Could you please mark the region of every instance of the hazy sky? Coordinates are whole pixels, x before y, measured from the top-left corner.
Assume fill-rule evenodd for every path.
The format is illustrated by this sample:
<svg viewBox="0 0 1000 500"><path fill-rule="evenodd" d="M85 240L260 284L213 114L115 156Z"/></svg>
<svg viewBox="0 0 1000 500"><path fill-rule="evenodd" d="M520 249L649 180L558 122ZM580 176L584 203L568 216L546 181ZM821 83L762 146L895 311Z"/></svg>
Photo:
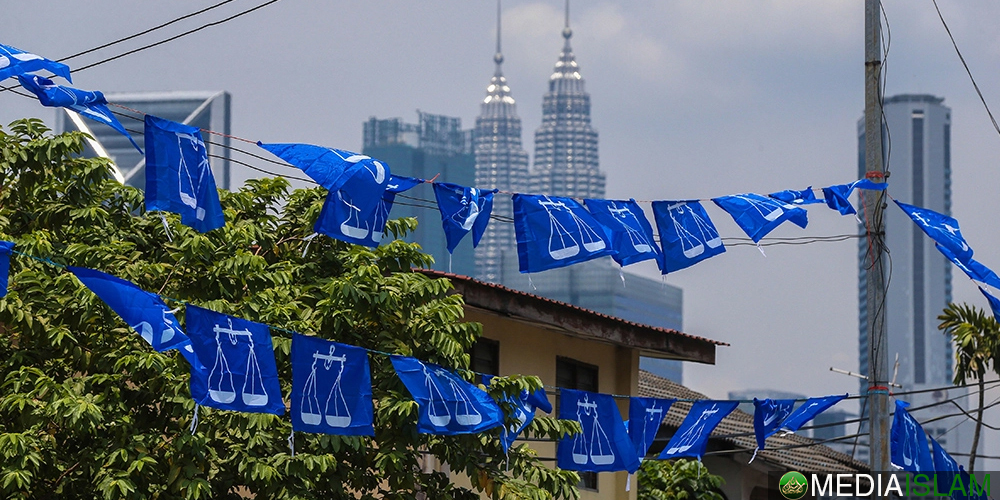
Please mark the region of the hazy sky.
<svg viewBox="0 0 1000 500"><path fill-rule="evenodd" d="M856 176L856 124L863 111L863 2L770 0L711 2L692 0L633 0L626 2L578 1L572 6L573 47L592 98L593 123L600 135L601 169L607 173L609 197L649 199L703 198L740 192L768 192L849 182ZM494 68L495 3L487 0L395 1L284 0L237 20L73 75L76 87L109 91L180 90L227 90L233 95L232 130L235 135L272 142L304 142L360 150L362 122L370 116L416 121L415 109L460 117L471 128ZM827 371L830 365L857 371L857 242L853 241L768 248L766 259L753 247L739 247L665 279L684 289L684 331L733 344L719 349L716 366L686 364L685 384L716 398L733 389L772 388L814 395L857 391L857 380ZM953 213L983 264L1000 267L995 215L998 211L1000 142L929 0L889 0L884 5L891 31L886 94L928 93L943 97L952 110ZM65 57L207 6L212 0L177 0L169 2L57 0L42 9L30 2L7 2L0 17L0 42L53 58ZM533 154L533 133L540 123L542 95L561 47L562 5L561 1L506 1L503 7L504 69L523 120L525 149ZM940 0L942 10L988 102L1000 113L1000 2L981 0ZM75 68L251 7L264 0L237 0L224 7L134 41L69 61ZM814 205L807 230L783 226L774 236L854 234L856 220ZM0 124L28 115L52 121L55 111L10 93L0 94ZM974 286L956 271L954 299L986 306ZM713 206L708 208L723 236L743 236L730 218ZM637 265L632 271L657 276L654 266ZM234 179L256 175L234 164Z"/></svg>

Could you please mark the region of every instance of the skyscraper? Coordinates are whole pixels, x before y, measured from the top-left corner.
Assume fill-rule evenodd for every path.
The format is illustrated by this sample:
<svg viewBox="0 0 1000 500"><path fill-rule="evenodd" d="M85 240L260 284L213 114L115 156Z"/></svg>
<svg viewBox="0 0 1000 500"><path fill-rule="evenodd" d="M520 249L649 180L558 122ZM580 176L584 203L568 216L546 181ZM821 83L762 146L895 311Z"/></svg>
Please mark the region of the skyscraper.
<svg viewBox="0 0 1000 500"><path fill-rule="evenodd" d="M230 135L230 93L223 91L170 91L161 92L105 93L108 101L152 115L184 124ZM72 120L68 113L57 113L57 131L81 130L93 136L100 144L124 176L126 185L145 188L145 159L124 136L109 127L82 120ZM217 187L230 190L229 137L203 134ZM122 114L120 120L140 146L144 148L143 115L127 110L115 109ZM89 146L87 154L97 154Z"/></svg>
<svg viewBox="0 0 1000 500"><path fill-rule="evenodd" d="M565 23L562 35L565 40L563 48L550 79L548 92L544 95L542 123L535 133L534 169L531 173L529 190L534 193L583 198L603 198L605 194L606 176L599 170L598 151L598 134L591 126L590 111L590 95L585 91L584 82L570 44L572 31L569 25L569 4L567 0Z"/></svg>
<svg viewBox="0 0 1000 500"><path fill-rule="evenodd" d="M887 373L896 373L896 382L906 391L946 387L952 384L953 358L950 340L937 329L937 317L952 299L952 265L934 246L934 242L898 208L889 203L885 211L885 240L891 260L891 271L885 305L885 323L889 363L898 358L898 371L889 365ZM950 215L951 207L951 109L942 104L944 99L930 95L903 94L884 99L884 137L889 189L893 197L901 201ZM868 374L868 345L866 272L871 260L865 239L859 240L859 367L862 374ZM925 424L925 430L951 452L968 453L971 446L970 423L948 432L961 419L948 418ZM965 394L966 389L944 389L905 396L915 408ZM858 122L858 173L861 178L865 173L864 119ZM945 405L913 413L919 422L932 419ZM867 381L861 381L861 391L867 390ZM967 401L963 398L956 401L964 406Z"/></svg>
<svg viewBox="0 0 1000 500"><path fill-rule="evenodd" d="M516 112L516 105L502 71L503 56L501 49L501 11L499 0L497 6L497 43L494 58L496 69L487 89L487 95L481 106L481 114L477 117L474 131L475 185L480 188L493 188L509 192L524 192L528 186L528 155L522 146L521 133L521 121ZM516 243L513 224L505 222L513 217L510 195L501 193L494 198L493 214L497 217L488 227L476 251L476 277L491 282L499 282L504 259L516 259Z"/></svg>

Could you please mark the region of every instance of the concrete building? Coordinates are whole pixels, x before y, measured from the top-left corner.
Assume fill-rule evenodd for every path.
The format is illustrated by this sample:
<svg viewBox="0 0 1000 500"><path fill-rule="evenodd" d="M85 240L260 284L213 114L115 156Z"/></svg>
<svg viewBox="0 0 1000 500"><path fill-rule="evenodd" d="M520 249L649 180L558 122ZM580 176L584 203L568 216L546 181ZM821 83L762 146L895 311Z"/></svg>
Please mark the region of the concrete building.
<svg viewBox="0 0 1000 500"><path fill-rule="evenodd" d="M472 131L461 129L461 119L418 111L418 123L405 123L401 118L379 119L372 117L363 125L363 153L386 163L393 174L429 179L438 175L441 181L475 187L475 172L472 151ZM419 223L417 230L404 239L419 243L425 252L431 254L435 260L434 269L470 275L474 274L475 267L471 236L466 237L455 250L454 255L449 255L433 192L429 187L418 187L410 192L398 195L391 213L391 218L416 217Z"/></svg>
<svg viewBox="0 0 1000 500"><path fill-rule="evenodd" d="M131 108L141 112L188 125L229 135L231 118L231 95L224 91L170 91L160 92L105 93L108 102ZM82 130L97 140L124 176L126 184L141 189L145 188L145 159L124 136L109 127L89 121L75 120L67 113L57 113L57 132ZM229 137L202 133L208 153L217 187L229 190L231 186ZM112 110L121 114L117 117L139 146L144 148L144 119L142 114L113 106ZM98 156L98 152L88 145L86 154Z"/></svg>
<svg viewBox="0 0 1000 500"><path fill-rule="evenodd" d="M952 299L952 265L934 246L934 242L903 212L889 202L885 214L885 240L891 256L892 273L889 281L885 307L887 345L890 364L898 356L898 371L889 365L887 373L896 373L896 381L903 387L893 392L906 392L937 388L941 389L902 397L912 404L914 417L921 422L954 412L954 407L941 405L917 409L949 398L959 398L956 402L966 407L966 389L952 388L953 356L950 340L937 329L937 317ZM903 94L886 98L884 102L885 130L883 138L892 147L885 167L892 196L899 201L951 215L951 109L943 104L944 99L930 95ZM968 453L971 446L972 422L961 416L934 421L925 425L925 430L950 452ZM868 349L866 270L870 263L866 239L859 241L859 372L867 375L869 366ZM860 119L857 126L859 178L864 176L864 120ZM861 381L860 390L867 390L867 381ZM866 448L860 456L868 457Z"/></svg>

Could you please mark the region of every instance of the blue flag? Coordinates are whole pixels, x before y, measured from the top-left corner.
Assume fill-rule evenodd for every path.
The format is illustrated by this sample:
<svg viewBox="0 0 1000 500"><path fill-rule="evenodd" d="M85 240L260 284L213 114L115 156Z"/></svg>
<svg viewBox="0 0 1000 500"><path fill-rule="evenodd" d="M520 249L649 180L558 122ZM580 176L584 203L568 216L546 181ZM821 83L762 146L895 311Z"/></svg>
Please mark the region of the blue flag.
<svg viewBox="0 0 1000 500"><path fill-rule="evenodd" d="M811 185L804 190L799 191L793 190L786 190L768 194L768 196L772 198L777 199L786 203L796 205L805 205L810 204L823 203L823 200L817 199Z"/></svg>
<svg viewBox="0 0 1000 500"><path fill-rule="evenodd" d="M135 142L129 133L113 114L107 106L107 102L103 94L98 91L85 91L70 87L57 85L50 79L35 75L18 75L18 79L22 86L37 96L42 105L49 107L64 107L92 120L106 124L125 136L139 152L143 153L141 149Z"/></svg>
<svg viewBox="0 0 1000 500"><path fill-rule="evenodd" d="M994 288L1000 289L1000 277L993 271L981 263L970 257L964 262L960 260L948 249L935 242L935 247L949 260L967 275L971 279L979 285L988 285Z"/></svg>
<svg viewBox="0 0 1000 500"><path fill-rule="evenodd" d="M599 223L603 224L610 232L611 244L614 251L613 258L620 266L624 266L646 260L659 258L660 250L654 240L652 228L639 205L632 199L625 201L620 200L586 199L585 204L587 209Z"/></svg>
<svg viewBox="0 0 1000 500"><path fill-rule="evenodd" d="M180 214L182 223L204 233L224 226L225 221L214 177L209 162L206 148L199 129L146 114L145 119L146 211L160 210Z"/></svg>
<svg viewBox="0 0 1000 500"><path fill-rule="evenodd" d="M834 395L822 397L811 398L806 401L796 409L785 419L780 428L789 432L795 432L824 411L828 409L847 397L845 393L844 395Z"/></svg>
<svg viewBox="0 0 1000 500"><path fill-rule="evenodd" d="M980 292L985 296L988 301L991 310L994 316L994 318L1000 321L1000 300L985 289L981 287L979 287Z"/></svg>
<svg viewBox="0 0 1000 500"><path fill-rule="evenodd" d="M450 435L477 433L503 425L503 413L494 400L483 390L471 384L456 374L440 366L423 362L411 357L392 355L391 361L399 377L419 406L417 428L418 432L429 434Z"/></svg>
<svg viewBox="0 0 1000 500"><path fill-rule="evenodd" d="M827 206L832 209L837 211L842 215L857 214L856 210L851 203L849 199L854 187L850 184L837 185L826 187L822 189Z"/></svg>
<svg viewBox="0 0 1000 500"><path fill-rule="evenodd" d="M962 465L958 465L959 469L958 473L960 477L960 483L964 491L959 489L956 485L952 484L955 488L955 492L952 496L953 499L986 500L989 498L987 493L990 488L988 474L979 481L970 475Z"/></svg>
<svg viewBox="0 0 1000 500"><path fill-rule="evenodd" d="M0 81L12 77L22 75L35 71L46 70L67 80L72 83L70 70L68 66L16 48L8 45L0 44Z"/></svg>
<svg viewBox="0 0 1000 500"><path fill-rule="evenodd" d="M628 433L637 457L641 460L645 457L654 441L661 424L666 415L669 408L676 401L672 399L664 399L632 397L630 400Z"/></svg>
<svg viewBox="0 0 1000 500"><path fill-rule="evenodd" d="M376 248L382 239L389 216L396 194L404 192L425 181L422 179L392 175L380 200L368 213L360 213L356 206L348 202L350 195L343 190L328 193L319 216L314 226L314 231L350 243Z"/></svg>
<svg viewBox="0 0 1000 500"><path fill-rule="evenodd" d="M501 436L501 443L502 449L506 454L520 433L534 420L536 408L548 413L553 409L543 388L530 393L524 389L517 398L506 397L502 400L514 406L513 416L516 423L502 429ZM484 385L490 385L493 378L493 375L484 375L483 380Z"/></svg>
<svg viewBox="0 0 1000 500"><path fill-rule="evenodd" d="M933 437L928 436L931 442L932 448L932 457L936 478L937 492L949 492L953 483L955 477L959 470L959 466L955 460L947 453Z"/></svg>
<svg viewBox="0 0 1000 500"><path fill-rule="evenodd" d="M270 333L269 326L189 305L186 309L186 322L193 346L198 356L208 368L206 376L191 376L191 396L198 404L219 409L253 413L266 413L281 415L285 412Z"/></svg>
<svg viewBox="0 0 1000 500"><path fill-rule="evenodd" d="M738 401L724 401L700 400L694 402L686 417L658 458L659 460L683 457L692 457L700 459L705 453L708 440L715 427L739 405Z"/></svg>
<svg viewBox="0 0 1000 500"><path fill-rule="evenodd" d="M10 256L15 244L12 242L4 241L0 241L0 298L5 297L8 289L9 275Z"/></svg>
<svg viewBox="0 0 1000 500"><path fill-rule="evenodd" d="M565 470L609 472L626 470L631 473L637 471L640 462L627 432L614 398L610 395L567 389L560 389L559 419L576 420L582 427L583 433L565 437L558 442L557 461L558 467Z"/></svg>
<svg viewBox="0 0 1000 500"><path fill-rule="evenodd" d="M368 357L365 349L294 333L291 350L292 380L291 408L293 430L314 433L373 436L373 400Z"/></svg>
<svg viewBox="0 0 1000 500"><path fill-rule="evenodd" d="M777 432L786 419L792 412L795 400L791 399L779 400L766 399L762 401L754 397L754 428L757 445L757 449L761 450L765 449L766 438Z"/></svg>
<svg viewBox="0 0 1000 500"><path fill-rule="evenodd" d="M893 200L925 233L948 251L956 259L964 263L972 258L973 252L962 235L957 220L949 216L928 209L910 205Z"/></svg>
<svg viewBox="0 0 1000 500"><path fill-rule="evenodd" d="M896 399L895 404L895 411L890 434L890 456L892 464L904 470L911 472L932 472L934 469L927 442L927 437L922 427L906 410L910 403Z"/></svg>
<svg viewBox="0 0 1000 500"><path fill-rule="evenodd" d="M539 195L514 194L512 200L520 273L538 272L561 267L613 254L607 229L593 218L579 203L570 198Z"/></svg>
<svg viewBox="0 0 1000 500"><path fill-rule="evenodd" d="M434 183L433 186L446 238L448 252L452 253L464 236L471 231L473 235L473 247L477 246L489 222L493 204L493 197L496 190L486 191L449 183Z"/></svg>
<svg viewBox="0 0 1000 500"><path fill-rule="evenodd" d="M706 259L725 252L725 247L716 228L699 201L653 201L652 208L662 248L662 257L659 262L660 271L665 274L686 268Z"/></svg>
<svg viewBox="0 0 1000 500"><path fill-rule="evenodd" d="M343 189L346 200L361 214L366 214L378 203L386 189L391 173L387 165L368 156L347 151L306 144L265 144L258 142L259 146L300 169L320 185L332 193Z"/></svg>
<svg viewBox="0 0 1000 500"><path fill-rule="evenodd" d="M784 221L788 220L802 228L806 227L808 222L806 210L783 202L778 200L753 193L744 193L714 198L713 200L717 205L731 215L739 227L756 243Z"/></svg>

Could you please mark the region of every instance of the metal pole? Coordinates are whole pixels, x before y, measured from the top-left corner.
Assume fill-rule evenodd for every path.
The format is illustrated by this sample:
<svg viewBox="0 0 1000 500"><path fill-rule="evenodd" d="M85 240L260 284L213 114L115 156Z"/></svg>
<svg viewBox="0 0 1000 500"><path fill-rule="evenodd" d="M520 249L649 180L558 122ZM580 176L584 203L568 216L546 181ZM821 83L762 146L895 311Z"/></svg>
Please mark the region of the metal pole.
<svg viewBox="0 0 1000 500"><path fill-rule="evenodd" d="M862 190L864 210L865 232L869 252L865 256L867 267L867 316L869 364L868 371L869 388L868 392L870 463L872 472L885 472L890 470L889 442L888 349L885 332L886 294L884 278L884 232L883 213L885 206L884 191ZM882 60L880 37L880 0L865 0L865 155L866 177L875 182L884 182L882 135L881 72Z"/></svg>

